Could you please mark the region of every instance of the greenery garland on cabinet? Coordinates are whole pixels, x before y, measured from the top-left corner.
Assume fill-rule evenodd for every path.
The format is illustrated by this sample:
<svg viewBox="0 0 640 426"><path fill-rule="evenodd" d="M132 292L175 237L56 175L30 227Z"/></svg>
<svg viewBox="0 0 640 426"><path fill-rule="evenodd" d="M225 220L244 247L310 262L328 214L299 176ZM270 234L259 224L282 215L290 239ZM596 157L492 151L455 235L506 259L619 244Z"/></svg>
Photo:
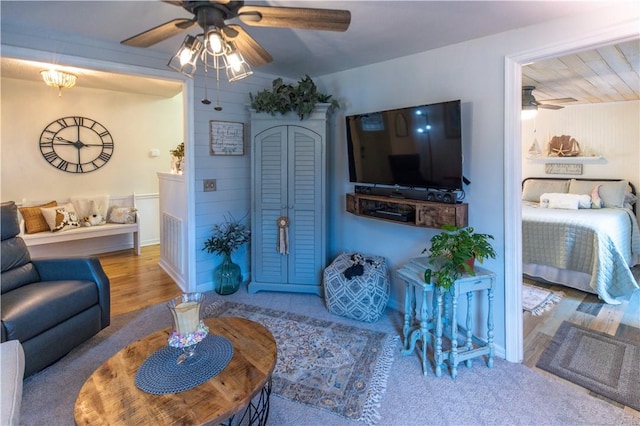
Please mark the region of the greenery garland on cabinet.
<svg viewBox="0 0 640 426"><path fill-rule="evenodd" d="M332 108L339 108L339 103L329 95L319 92L311 77L307 75L299 80L297 85L291 84L285 84L281 77L272 81L272 90L263 90L254 95L250 93L251 107L257 112L266 112L272 115L277 113L284 114L290 111L296 112L301 121L311 113L317 103L330 103Z"/></svg>

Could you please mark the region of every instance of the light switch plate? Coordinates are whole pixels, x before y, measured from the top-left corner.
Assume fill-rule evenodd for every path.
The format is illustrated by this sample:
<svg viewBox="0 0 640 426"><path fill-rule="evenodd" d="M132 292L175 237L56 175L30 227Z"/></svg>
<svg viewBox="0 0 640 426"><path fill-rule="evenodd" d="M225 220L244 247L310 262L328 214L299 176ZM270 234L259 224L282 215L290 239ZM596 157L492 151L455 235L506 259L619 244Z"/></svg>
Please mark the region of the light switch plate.
<svg viewBox="0 0 640 426"><path fill-rule="evenodd" d="M203 182L203 191L205 192L209 192L216 191L216 180L214 179L204 179Z"/></svg>

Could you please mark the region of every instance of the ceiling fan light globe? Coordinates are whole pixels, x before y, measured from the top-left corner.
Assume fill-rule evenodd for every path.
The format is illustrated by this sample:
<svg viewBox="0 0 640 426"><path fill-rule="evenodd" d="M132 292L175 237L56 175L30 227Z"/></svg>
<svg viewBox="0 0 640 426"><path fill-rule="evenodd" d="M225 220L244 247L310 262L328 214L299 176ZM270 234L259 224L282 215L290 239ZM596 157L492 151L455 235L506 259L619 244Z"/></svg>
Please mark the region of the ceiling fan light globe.
<svg viewBox="0 0 640 426"><path fill-rule="evenodd" d="M536 106L534 105L535 106L524 107L522 108L521 115L521 119L524 120L528 120L533 118L536 116L538 111Z"/></svg>
<svg viewBox="0 0 640 426"><path fill-rule="evenodd" d="M205 41L205 48L207 52L211 55L215 56L219 56L223 54L225 49L224 48L225 44L224 40L222 36L218 30L211 30L206 34Z"/></svg>
<svg viewBox="0 0 640 426"><path fill-rule="evenodd" d="M246 62L241 62L240 64L234 67L230 66L227 66L226 71L227 78L229 82L234 82L248 77L254 73Z"/></svg>
<svg viewBox="0 0 640 426"><path fill-rule="evenodd" d="M190 35L187 35L182 44L174 56L170 60L168 64L170 68L190 77L194 77L196 70L196 62L202 50L202 42L195 37Z"/></svg>

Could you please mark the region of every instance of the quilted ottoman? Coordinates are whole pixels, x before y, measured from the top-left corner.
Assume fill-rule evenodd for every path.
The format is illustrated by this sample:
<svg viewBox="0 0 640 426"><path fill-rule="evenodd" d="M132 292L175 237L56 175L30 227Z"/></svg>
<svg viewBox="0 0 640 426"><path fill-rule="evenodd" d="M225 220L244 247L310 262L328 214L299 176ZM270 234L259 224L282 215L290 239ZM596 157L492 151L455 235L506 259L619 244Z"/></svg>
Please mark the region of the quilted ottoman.
<svg viewBox="0 0 640 426"><path fill-rule="evenodd" d="M388 302L390 291L389 271L384 257L363 255L356 253L342 253L324 270L323 278L325 302L329 311L334 314L366 322L376 322L384 311Z"/></svg>

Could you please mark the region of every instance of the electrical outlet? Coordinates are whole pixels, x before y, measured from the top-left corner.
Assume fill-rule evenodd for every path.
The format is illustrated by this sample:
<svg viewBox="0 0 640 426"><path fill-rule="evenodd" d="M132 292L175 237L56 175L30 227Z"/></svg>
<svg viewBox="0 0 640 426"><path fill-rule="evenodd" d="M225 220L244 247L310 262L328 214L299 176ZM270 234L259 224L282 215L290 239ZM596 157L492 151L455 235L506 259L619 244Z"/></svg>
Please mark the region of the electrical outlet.
<svg viewBox="0 0 640 426"><path fill-rule="evenodd" d="M209 192L216 191L216 180L214 179L204 179L203 182L203 191L205 192Z"/></svg>

